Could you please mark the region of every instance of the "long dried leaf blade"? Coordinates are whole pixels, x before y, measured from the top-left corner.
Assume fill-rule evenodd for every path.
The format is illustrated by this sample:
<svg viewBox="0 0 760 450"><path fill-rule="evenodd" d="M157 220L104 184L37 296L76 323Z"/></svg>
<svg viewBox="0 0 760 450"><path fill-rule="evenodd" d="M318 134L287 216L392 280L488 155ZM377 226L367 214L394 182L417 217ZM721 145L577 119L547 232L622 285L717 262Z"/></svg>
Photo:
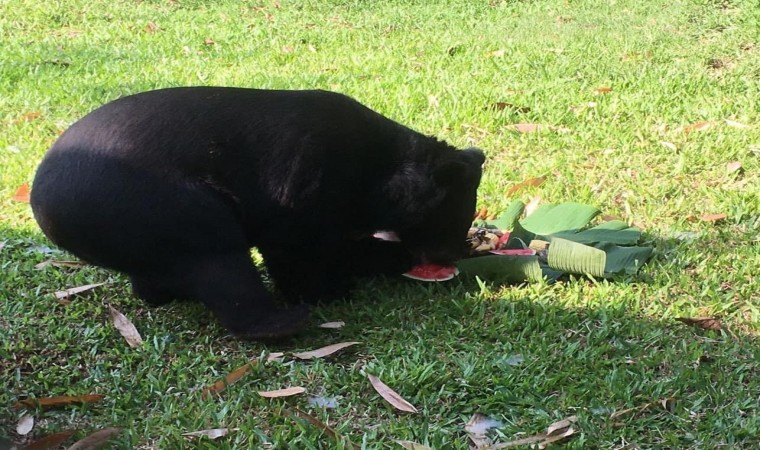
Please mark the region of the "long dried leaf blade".
<svg viewBox="0 0 760 450"><path fill-rule="evenodd" d="M353 342L345 342L329 345L315 350L304 352L297 353L293 353L292 356L296 358L305 360L317 358L321 358L330 355L347 347L355 345L361 343L355 341Z"/></svg>
<svg viewBox="0 0 760 450"><path fill-rule="evenodd" d="M203 398L207 398L212 395L221 393L228 386L236 382L248 373L252 367L252 365L258 362L257 360L253 360L227 374L224 379L218 381L211 385L204 388L201 394Z"/></svg>
<svg viewBox="0 0 760 450"><path fill-rule="evenodd" d="M139 333L133 323L124 315L113 307L109 305L109 308L113 323L116 328L125 339L130 347L135 348L142 345L143 341Z"/></svg>
<svg viewBox="0 0 760 450"><path fill-rule="evenodd" d="M414 406L385 384L377 377L370 374L368 377L370 382L375 390L389 403L397 409L404 412L417 413L418 411Z"/></svg>
<svg viewBox="0 0 760 450"><path fill-rule="evenodd" d="M49 435L32 442L23 447L24 450L46 450L58 448L76 432L73 430L68 430L66 431L60 432Z"/></svg>
<svg viewBox="0 0 760 450"><path fill-rule="evenodd" d="M717 318L711 317L696 317L692 318L686 317L678 317L674 319L685 324L690 325L707 330L721 331L723 328L721 320Z"/></svg>
<svg viewBox="0 0 760 450"><path fill-rule="evenodd" d="M109 427L96 432L78 441L68 448L68 450L95 450L105 448L113 438L121 432L121 429L113 427Z"/></svg>
<svg viewBox="0 0 760 450"><path fill-rule="evenodd" d="M88 395L76 396L59 396L39 398L31 398L19 401L13 405L17 409L25 407L40 407L44 409L47 409L76 404L95 403L103 399L105 395L99 394L86 394Z"/></svg>
<svg viewBox="0 0 760 450"><path fill-rule="evenodd" d="M182 436L189 437L205 437L212 440L215 440L225 436L229 433L229 428L214 428L216 429L211 429L189 432L182 433Z"/></svg>
<svg viewBox="0 0 760 450"><path fill-rule="evenodd" d="M304 387L290 387L282 389L269 391L259 391L258 394L263 397L268 398L274 398L287 397L301 394L307 391Z"/></svg>
<svg viewBox="0 0 760 450"><path fill-rule="evenodd" d="M28 184L24 183L19 187L15 193L11 198L13 201L23 203L30 203L30 189Z"/></svg>
<svg viewBox="0 0 760 450"><path fill-rule="evenodd" d="M105 282L101 283L90 284L58 291L54 292L57 299L62 300L66 299L72 296L77 295L103 285L106 284Z"/></svg>

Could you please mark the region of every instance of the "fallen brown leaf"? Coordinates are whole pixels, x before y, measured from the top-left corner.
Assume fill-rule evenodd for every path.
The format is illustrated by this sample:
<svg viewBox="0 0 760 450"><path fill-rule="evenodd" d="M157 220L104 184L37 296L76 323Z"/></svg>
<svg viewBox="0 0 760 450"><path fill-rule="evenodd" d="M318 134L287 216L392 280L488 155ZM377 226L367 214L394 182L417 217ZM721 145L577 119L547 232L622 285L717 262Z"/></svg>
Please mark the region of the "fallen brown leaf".
<svg viewBox="0 0 760 450"><path fill-rule="evenodd" d="M52 434L31 442L23 447L24 450L46 450L58 448L76 432L74 430L70 430Z"/></svg>
<svg viewBox="0 0 760 450"><path fill-rule="evenodd" d="M512 186L507 192L507 196L510 196L516 192L527 187L537 187L544 183L547 177L545 176L536 177L527 179L523 181Z"/></svg>
<svg viewBox="0 0 760 450"><path fill-rule="evenodd" d="M673 143L665 141L660 141L660 144L672 151L677 151L677 148Z"/></svg>
<svg viewBox="0 0 760 450"><path fill-rule="evenodd" d="M125 339L131 348L136 348L142 345L143 341L139 333L132 322L124 315L113 307L108 305L114 326Z"/></svg>
<svg viewBox="0 0 760 450"><path fill-rule="evenodd" d="M701 220L709 222L715 222L723 220L727 218L727 214L723 213L719 213L717 214L705 214L701 216L700 217Z"/></svg>
<svg viewBox="0 0 760 450"><path fill-rule="evenodd" d="M503 424L499 421L491 418L480 413L475 413L466 424L464 428L473 444L477 449L486 448L491 444L491 440L487 436L487 432L491 429L501 427Z"/></svg>
<svg viewBox="0 0 760 450"><path fill-rule="evenodd" d="M674 407L676 399L671 397L654 402L650 402L640 406L617 411L612 413L609 418L613 419L632 413L638 413L649 409L653 406L659 405L664 409L671 411Z"/></svg>
<svg viewBox="0 0 760 450"><path fill-rule="evenodd" d="M482 220L486 220L488 216L488 210L486 207L482 207L477 211L475 215L474 220L478 220L478 219Z"/></svg>
<svg viewBox="0 0 760 450"><path fill-rule="evenodd" d="M216 382L212 385L204 388L201 394L202 398L207 398L214 394L219 394L228 386L234 383L248 373L254 364L258 363L258 360L253 360L236 369L225 376L225 378Z"/></svg>
<svg viewBox="0 0 760 450"><path fill-rule="evenodd" d="M370 382L375 390L390 404L397 409L404 412L417 413L418 411L413 405L401 397L401 396L375 376L370 374L368 377Z"/></svg>
<svg viewBox="0 0 760 450"><path fill-rule="evenodd" d="M570 417L554 423L549 426L546 431L532 436L499 444L495 444L487 447L487 450L494 450L510 448L527 445L535 445L541 449L545 448L550 444L563 440L573 435L575 431L571 425L577 421L577 416L570 416Z"/></svg>
<svg viewBox="0 0 760 450"><path fill-rule="evenodd" d="M144 31L148 33L153 33L158 31L159 30L159 26L154 22L153 21L149 21L144 28Z"/></svg>
<svg viewBox="0 0 760 450"><path fill-rule="evenodd" d="M508 109L516 113L524 114L530 112L532 108L521 106L515 105L511 103L505 102L495 102L489 107L494 110L501 111Z"/></svg>
<svg viewBox="0 0 760 450"><path fill-rule="evenodd" d="M284 353L280 352L271 352L267 357L267 362L279 361L283 360Z"/></svg>
<svg viewBox="0 0 760 450"><path fill-rule="evenodd" d="M512 130L516 131L520 133L532 133L545 130L550 129L550 127L546 125L530 123L517 123L519 124L514 124L506 126L506 128Z"/></svg>
<svg viewBox="0 0 760 450"><path fill-rule="evenodd" d="M299 359L305 360L317 358L321 358L332 354L347 347L359 344L359 342L344 342L326 346L315 350L304 352L297 353L293 353L292 356Z"/></svg>
<svg viewBox="0 0 760 450"><path fill-rule="evenodd" d="M121 432L121 429L113 427L109 427L93 433L90 435L78 441L68 448L68 450L97 450L106 447L113 438Z"/></svg>
<svg viewBox="0 0 760 450"><path fill-rule="evenodd" d="M312 425L319 429L332 438L337 440L341 440L341 436L332 428L313 416L297 408L293 407L294 408L285 408L285 412L292 416L298 417L308 422ZM357 445L352 443L350 440L346 439L349 446L357 450L361 448Z"/></svg>
<svg viewBox="0 0 760 450"><path fill-rule="evenodd" d="M17 124L25 122L29 122L37 119L41 117L41 113L38 111L33 111L24 114L12 121L13 124Z"/></svg>
<svg viewBox="0 0 760 450"><path fill-rule="evenodd" d="M689 325L695 326L703 329L710 330L719 331L723 329L721 320L717 318L709 317L696 317L692 318L686 317L676 317L675 320L683 323Z"/></svg>
<svg viewBox="0 0 760 450"><path fill-rule="evenodd" d="M182 436L189 437L205 437L212 440L215 440L225 436L229 433L229 428L217 428L215 429L210 429L191 432L182 433Z"/></svg>
<svg viewBox="0 0 760 450"><path fill-rule="evenodd" d="M33 415L24 414L19 420L16 427L16 433L21 436L25 436L33 429L35 421Z"/></svg>
<svg viewBox="0 0 760 450"><path fill-rule="evenodd" d="M739 161L733 161L726 164L726 169L728 173L731 173L739 171L742 169L742 163Z"/></svg>
<svg viewBox="0 0 760 450"><path fill-rule="evenodd" d="M598 94L602 94L612 92L613 89L610 87L606 86L602 86L593 89L594 93Z"/></svg>
<svg viewBox="0 0 760 450"><path fill-rule="evenodd" d="M215 41L212 38L208 37L204 39L204 45L208 46L212 46L215 45Z"/></svg>
<svg viewBox="0 0 760 450"><path fill-rule="evenodd" d="M67 289L60 291L55 291L55 297L60 300L68 299L69 297L80 294L106 284L105 282L103 283L99 283L86 285Z"/></svg>
<svg viewBox="0 0 760 450"><path fill-rule="evenodd" d="M30 199L30 188L26 182L19 187L15 193L11 198L12 201L23 203L29 203Z"/></svg>
<svg viewBox="0 0 760 450"><path fill-rule="evenodd" d="M688 133L700 131L704 131L710 128L715 125L715 121L702 121L687 126L682 130L686 133Z"/></svg>
<svg viewBox="0 0 760 450"><path fill-rule="evenodd" d="M302 387L289 387L284 389L268 391L259 391L258 394L263 397L268 398L274 398L287 397L301 394L307 391Z"/></svg>
<svg viewBox="0 0 760 450"><path fill-rule="evenodd" d="M725 119L724 122L729 126L735 128L742 129L746 129L751 128L751 126L746 124L735 121L729 119Z"/></svg>
<svg viewBox="0 0 760 450"><path fill-rule="evenodd" d="M341 321L335 321L331 322L327 322L320 325L319 326L320 328L331 329L339 329L345 326L345 322Z"/></svg>
<svg viewBox="0 0 760 450"><path fill-rule="evenodd" d="M42 262L35 265L35 269L40 270L50 266L54 267L67 268L74 268L83 267L87 265L85 262L81 261L51 260L47 260Z"/></svg>
<svg viewBox="0 0 760 450"><path fill-rule="evenodd" d="M21 400L15 403L13 407L17 409L25 407L40 407L44 409L48 409L75 404L95 403L103 399L105 395L97 394L86 394L88 395L76 396L60 396L37 398L32 398Z"/></svg>

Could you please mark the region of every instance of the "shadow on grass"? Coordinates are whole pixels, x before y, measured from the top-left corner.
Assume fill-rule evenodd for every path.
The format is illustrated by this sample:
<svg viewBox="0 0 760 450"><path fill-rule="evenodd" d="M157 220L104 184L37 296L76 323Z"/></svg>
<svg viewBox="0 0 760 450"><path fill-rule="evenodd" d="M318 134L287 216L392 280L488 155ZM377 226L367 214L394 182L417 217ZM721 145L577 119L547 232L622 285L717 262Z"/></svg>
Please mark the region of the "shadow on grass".
<svg viewBox="0 0 760 450"><path fill-rule="evenodd" d="M691 446L749 448L759 436L760 344L750 335L703 330L647 316L647 306L658 289L649 278L646 285L575 280L548 285L496 286L465 279L435 285L400 279L368 279L354 293L351 300L317 308L312 328L290 342L267 345L231 339L201 305L178 303L152 309L132 297L125 278L95 267L34 269L35 264L50 258L68 259L65 253L57 253L39 234L1 226L0 231L2 270L0 274L0 378L7 381L7 389L0 393L0 405L10 406L21 398L100 393L106 396L101 403L48 411L30 410L39 423L27 437L13 432L22 411L0 407L0 434L24 443L60 430L75 429L77 438L108 425L125 429L115 442L127 449L151 442L162 448L196 448L180 433L221 426L239 429L217 443L219 448L263 445L265 437L276 446L322 443L328 449L332 442L313 427L296 423L281 413L283 404L310 410L351 439L380 445L399 438L423 442L435 448L467 448L469 444L462 425L478 411L504 422L494 438L503 442L521 433L537 432L561 418L577 414L579 432L568 448L608 447L631 441L646 447L686 448ZM201 399L200 390L253 359L275 351L291 352L354 339L362 343L324 360L261 363L214 399ZM272 401L257 397L256 390L302 385L309 393L336 396L339 407L329 411L308 406L306 396ZM369 372L378 376L421 410L421 414L398 417L374 393L365 378ZM145 340L142 348L130 349L111 325L105 304L113 304L133 321ZM110 284L68 304L59 304L49 293L62 288L103 281ZM675 398L675 406L667 410L655 406L611 419L611 413L668 398ZM337 331L317 328L318 322L342 320L347 324Z"/></svg>

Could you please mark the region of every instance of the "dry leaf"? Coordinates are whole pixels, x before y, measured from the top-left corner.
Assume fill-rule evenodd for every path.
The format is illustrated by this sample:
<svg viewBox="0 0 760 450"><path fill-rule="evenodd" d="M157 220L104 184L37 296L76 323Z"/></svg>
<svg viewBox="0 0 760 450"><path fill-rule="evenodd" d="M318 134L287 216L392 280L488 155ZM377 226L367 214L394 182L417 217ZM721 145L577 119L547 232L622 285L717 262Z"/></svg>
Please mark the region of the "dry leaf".
<svg viewBox="0 0 760 450"><path fill-rule="evenodd" d="M285 410L289 415L298 417L305 420L325 433L334 439L341 440L341 439L337 432L333 429L313 416L297 408L291 408L293 409L286 408ZM356 450L360 450L362 448L345 438L342 439L352 448Z"/></svg>
<svg viewBox="0 0 760 450"><path fill-rule="evenodd" d="M711 317L697 317L693 318L683 317L678 317L674 319L685 324L695 326L703 329L710 330L719 331L723 329L722 324L720 319Z"/></svg>
<svg viewBox="0 0 760 450"><path fill-rule="evenodd" d="M113 323L116 328L125 339L131 348L135 348L142 345L143 341L139 333L131 321L119 311L109 305L109 308Z"/></svg>
<svg viewBox="0 0 760 450"><path fill-rule="evenodd" d="M204 45L208 46L212 46L215 45L215 41L212 38L208 37L204 39Z"/></svg>
<svg viewBox="0 0 760 450"><path fill-rule="evenodd" d="M683 130L685 133L689 133L699 131L703 131L708 129L712 127L715 123L714 121L704 121L702 122L698 122L691 125L685 127Z"/></svg>
<svg viewBox="0 0 760 450"><path fill-rule="evenodd" d="M212 385L204 388L201 394L202 398L207 398L213 394L218 394L224 390L228 386L234 383L248 373L252 367L253 364L257 363L257 360L253 360L231 372L223 379L216 382Z"/></svg>
<svg viewBox="0 0 760 450"><path fill-rule="evenodd" d="M267 362L280 361L283 359L284 353L280 352L271 352L267 357Z"/></svg>
<svg viewBox="0 0 760 450"><path fill-rule="evenodd" d="M15 193L11 198L12 201L23 203L29 203L30 199L30 188L26 182L19 187Z"/></svg>
<svg viewBox="0 0 760 450"><path fill-rule="evenodd" d="M84 261L80 261L49 260L42 262L35 265L35 269L40 270L50 266L54 267L67 268L74 268L83 267L87 265Z"/></svg>
<svg viewBox="0 0 760 450"><path fill-rule="evenodd" d="M726 169L728 173L731 173L742 170L742 163L739 161L734 161L726 164Z"/></svg>
<svg viewBox="0 0 760 450"><path fill-rule="evenodd" d="M299 359L305 360L317 358L321 358L332 354L344 348L355 345L361 342L344 342L330 345L311 351L297 353L293 353L292 356Z"/></svg>
<svg viewBox="0 0 760 450"><path fill-rule="evenodd" d="M612 92L613 89L611 87L605 86L601 86L603 87L598 87L592 90L597 94L602 94Z"/></svg>
<svg viewBox="0 0 760 450"><path fill-rule="evenodd" d="M734 121L729 119L724 119L725 123L729 126L734 128L743 129L747 129L752 127L749 125Z"/></svg>
<svg viewBox="0 0 760 450"><path fill-rule="evenodd" d="M428 96L428 103L429 107L436 109L440 106L437 96L431 94L429 95Z"/></svg>
<svg viewBox="0 0 760 450"><path fill-rule="evenodd" d="M96 432L78 441L68 448L68 450L95 450L105 448L113 438L122 431L118 428L110 427Z"/></svg>
<svg viewBox="0 0 760 450"><path fill-rule="evenodd" d="M413 413L418 413L417 409L393 390L382 382L380 379L373 375L368 375L369 381L377 392L389 403L397 409L401 411Z"/></svg>
<svg viewBox="0 0 760 450"><path fill-rule="evenodd" d="M345 322L341 321L335 321L331 322L327 322L320 325L319 326L320 328L331 329L339 329L345 326Z"/></svg>
<svg viewBox="0 0 760 450"><path fill-rule="evenodd" d="M485 436L490 429L502 427L503 423L499 421L486 416L480 413L475 413L465 425L465 429L476 448L480 449L489 446L491 443L490 439Z"/></svg>
<svg viewBox="0 0 760 450"><path fill-rule="evenodd" d="M660 141L660 144L672 151L677 151L677 147L672 143L665 141Z"/></svg>
<svg viewBox="0 0 760 450"><path fill-rule="evenodd" d="M546 432L547 436L552 436L563 432L562 430L570 427L573 423L577 422L578 417L574 415L564 419L556 422L552 424L548 427Z"/></svg>
<svg viewBox="0 0 760 450"><path fill-rule="evenodd" d="M700 217L701 220L711 222L715 222L723 220L727 218L727 214L723 213L719 213L717 214L705 214L701 216Z"/></svg>
<svg viewBox="0 0 760 450"><path fill-rule="evenodd" d="M25 414L25 415L21 417L17 425L16 429L16 433L21 436L25 436L33 429L35 421L32 415Z"/></svg>
<svg viewBox="0 0 760 450"><path fill-rule="evenodd" d="M501 49L494 51L489 53L488 56L496 58L500 58L504 56L505 54L505 50Z"/></svg>
<svg viewBox="0 0 760 450"><path fill-rule="evenodd" d="M629 408L622 410L613 412L609 418L614 419L633 412L637 412L636 413L644 411L654 406L659 405L668 411L672 411L675 404L676 399L673 397L669 397L659 401L647 403L643 405L637 407Z"/></svg>
<svg viewBox="0 0 760 450"><path fill-rule="evenodd" d="M395 442L401 446L402 447L408 450L432 450L431 447L411 441L405 440L396 440Z"/></svg>
<svg viewBox="0 0 760 450"><path fill-rule="evenodd" d="M516 192L524 188L529 187L537 187L544 183L547 177L545 175L540 177L530 178L512 186L507 192L507 196L510 196Z"/></svg>
<svg viewBox="0 0 760 450"><path fill-rule="evenodd" d="M73 430L55 433L39 439L28 444L23 447L24 450L47 450L60 447L62 443L69 439L76 431Z"/></svg>
<svg viewBox="0 0 760 450"><path fill-rule="evenodd" d="M182 433L182 436L189 437L205 437L212 440L215 440L225 436L228 434L229 430L228 428L215 428L217 429L212 429L190 432Z"/></svg>
<svg viewBox="0 0 760 450"><path fill-rule="evenodd" d="M302 387L290 387L284 389L269 391L259 391L258 394L263 397L268 398L274 398L287 397L301 394L307 391Z"/></svg>
<svg viewBox="0 0 760 450"><path fill-rule="evenodd" d="M90 290L103 285L107 283L97 283L95 284L91 284L77 287L55 292L55 297L60 300L64 300L70 297Z"/></svg>
<svg viewBox="0 0 760 450"><path fill-rule="evenodd" d="M22 116L21 116L12 121L13 124L17 124L25 122L29 122L41 117L41 113L38 111L34 111L23 114Z"/></svg>
<svg viewBox="0 0 760 450"><path fill-rule="evenodd" d="M149 21L144 28L144 31L148 33L153 33L159 30L159 26L154 22L153 21Z"/></svg>
<svg viewBox="0 0 760 450"><path fill-rule="evenodd" d="M506 128L512 130L516 131L520 133L531 133L546 130L550 128L546 125L537 124L531 123L517 123L519 124L514 124L506 126Z"/></svg>
<svg viewBox="0 0 760 450"><path fill-rule="evenodd" d="M105 397L100 394L86 394L88 395L76 396L59 396L39 398L30 398L16 402L13 407L17 409L25 407L40 407L44 409L47 409L75 404L93 403L101 400Z"/></svg>
<svg viewBox="0 0 760 450"><path fill-rule="evenodd" d="M553 435L548 435L543 441L538 444L538 449L544 449L550 444L563 440L573 435L575 432L574 428L570 427L561 429Z"/></svg>

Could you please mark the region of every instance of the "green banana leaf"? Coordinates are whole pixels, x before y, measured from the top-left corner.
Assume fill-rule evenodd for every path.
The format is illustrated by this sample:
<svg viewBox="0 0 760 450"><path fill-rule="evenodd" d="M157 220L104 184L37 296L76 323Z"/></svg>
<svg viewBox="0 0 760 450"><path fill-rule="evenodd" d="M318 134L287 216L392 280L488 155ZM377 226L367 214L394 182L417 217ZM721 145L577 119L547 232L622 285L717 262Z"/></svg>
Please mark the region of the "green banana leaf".
<svg viewBox="0 0 760 450"><path fill-rule="evenodd" d="M547 252L540 256L515 256L491 255L465 259L458 262L457 266L464 275L476 275L488 281L514 283L544 279L552 281L567 273L597 277L607 277L620 273L634 274L653 254L653 246L635 246L641 240L641 231L619 220L609 221L589 228L588 223L601 212L597 208L577 203L549 204L541 207L520 222L519 218L524 210L524 204L519 201L513 201L502 216L492 221L481 221L476 225L510 231L511 237L505 248L526 248L535 238L550 242Z"/></svg>
<svg viewBox="0 0 760 450"><path fill-rule="evenodd" d="M517 256L495 255L484 256L464 259L457 262L456 265L461 274L477 276L485 280L495 282L518 283L526 281L539 281L544 277L537 256Z"/></svg>

